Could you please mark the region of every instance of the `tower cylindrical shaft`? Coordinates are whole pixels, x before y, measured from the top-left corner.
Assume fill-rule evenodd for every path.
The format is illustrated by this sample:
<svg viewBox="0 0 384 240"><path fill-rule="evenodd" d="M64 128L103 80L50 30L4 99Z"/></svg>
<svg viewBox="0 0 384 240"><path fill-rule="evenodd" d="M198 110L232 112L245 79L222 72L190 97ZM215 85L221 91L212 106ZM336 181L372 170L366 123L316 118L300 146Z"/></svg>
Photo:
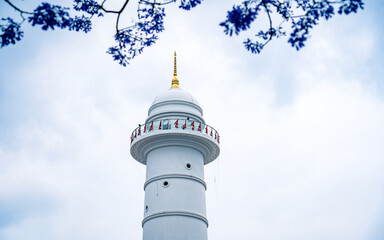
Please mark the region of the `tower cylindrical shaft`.
<svg viewBox="0 0 384 240"><path fill-rule="evenodd" d="M198 150L183 146L168 146L155 149L150 152L147 157L147 173L145 185L145 201L143 227L143 240L174 240L178 239L189 240L206 240L208 223L206 216L205 195L206 185L204 181L204 161L203 156Z"/></svg>

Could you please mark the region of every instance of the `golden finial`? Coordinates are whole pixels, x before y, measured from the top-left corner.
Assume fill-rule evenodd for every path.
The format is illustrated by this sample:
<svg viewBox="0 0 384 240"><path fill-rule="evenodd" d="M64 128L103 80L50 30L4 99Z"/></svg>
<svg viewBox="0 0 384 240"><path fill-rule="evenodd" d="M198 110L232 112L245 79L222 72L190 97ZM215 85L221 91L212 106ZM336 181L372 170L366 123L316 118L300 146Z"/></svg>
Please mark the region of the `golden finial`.
<svg viewBox="0 0 384 240"><path fill-rule="evenodd" d="M179 81L177 77L177 73L176 58L176 50L174 53L174 74L173 74L174 76L172 80L172 83L171 88L179 88Z"/></svg>

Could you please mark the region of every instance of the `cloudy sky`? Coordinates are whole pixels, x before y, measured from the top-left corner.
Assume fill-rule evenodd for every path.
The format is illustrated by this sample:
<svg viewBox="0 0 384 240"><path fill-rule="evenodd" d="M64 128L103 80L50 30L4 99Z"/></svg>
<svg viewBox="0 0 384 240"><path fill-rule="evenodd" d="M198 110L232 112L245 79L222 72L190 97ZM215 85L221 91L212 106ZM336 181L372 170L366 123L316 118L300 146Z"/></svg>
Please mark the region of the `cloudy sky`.
<svg viewBox="0 0 384 240"><path fill-rule="evenodd" d="M206 166L207 198L209 226L208 233L211 240L253 239L272 240L384 240L384 14L384 4L380 1L367 1L365 11L348 16L337 16L315 28L305 48L299 52L291 48L284 39L272 42L260 55L253 55L245 51L241 43L250 33L232 39L224 35L218 25L235 1L206 1L188 13L171 6L167 8L166 29L155 46L147 49L126 68L119 66L105 52L113 43L114 20L113 16L95 20L93 32L86 34L60 31L46 32L25 26L25 38L20 43L0 50L0 240L68 240L141 239L144 195L145 166L135 161L129 154L129 138L132 130L146 119L148 109L156 95L169 88L172 77L173 51L177 49L180 85L198 99L203 109L206 122L217 129L221 136L221 154L216 161ZM0 1L0 17L14 13ZM135 14L135 4L130 4L130 13ZM30 1L31 7L40 1ZM122 19L129 23L130 15ZM110 2L118 6L119 0Z"/></svg>

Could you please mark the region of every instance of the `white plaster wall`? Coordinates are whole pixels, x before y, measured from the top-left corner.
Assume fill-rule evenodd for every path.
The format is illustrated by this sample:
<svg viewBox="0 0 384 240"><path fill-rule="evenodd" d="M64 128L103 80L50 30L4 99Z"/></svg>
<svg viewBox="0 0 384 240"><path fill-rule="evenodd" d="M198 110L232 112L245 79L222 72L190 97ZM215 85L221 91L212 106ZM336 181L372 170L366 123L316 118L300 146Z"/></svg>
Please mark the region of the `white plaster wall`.
<svg viewBox="0 0 384 240"><path fill-rule="evenodd" d="M147 180L155 176L173 173L179 173L191 175L204 179L204 161L203 156L200 152L188 147L176 146L168 146L155 149L150 152L147 157L147 165L146 178ZM185 166L188 163L190 163L192 167L189 171Z"/></svg>
<svg viewBox="0 0 384 240"><path fill-rule="evenodd" d="M166 179L153 182L147 185L146 190L144 212L144 218L152 214L161 212L166 211L182 211L195 213L200 215L206 217L205 194L205 190L204 186L192 180L184 179L170 178L172 179ZM169 187L163 187L163 181L169 182ZM148 206L148 210L146 210L146 206Z"/></svg>
<svg viewBox="0 0 384 240"><path fill-rule="evenodd" d="M189 217L172 216L168 217L162 218L157 218L147 222L144 226L143 230L143 240L207 240L207 226L201 221L197 219ZM158 231L158 229L162 229L162 231ZM193 229L193 231L190 230Z"/></svg>

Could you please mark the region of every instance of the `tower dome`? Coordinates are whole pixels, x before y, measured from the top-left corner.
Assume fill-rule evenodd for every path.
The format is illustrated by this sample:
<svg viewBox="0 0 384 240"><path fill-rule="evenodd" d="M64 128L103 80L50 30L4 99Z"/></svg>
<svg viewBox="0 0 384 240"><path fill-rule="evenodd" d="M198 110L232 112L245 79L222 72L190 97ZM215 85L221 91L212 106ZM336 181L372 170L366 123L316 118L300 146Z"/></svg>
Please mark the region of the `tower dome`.
<svg viewBox="0 0 384 240"><path fill-rule="evenodd" d="M161 102L174 101L174 100L188 102L196 105L199 106L199 104L196 98L194 97L188 92L187 91L180 88L173 88L171 87L166 91L158 95L154 100L152 104L153 105Z"/></svg>
<svg viewBox="0 0 384 240"><path fill-rule="evenodd" d="M197 121L205 123L203 117L203 111L198 102L190 93L178 87L171 87L166 91L162 93L156 97L148 111L148 117L146 123L156 120L169 117L186 118Z"/></svg>

